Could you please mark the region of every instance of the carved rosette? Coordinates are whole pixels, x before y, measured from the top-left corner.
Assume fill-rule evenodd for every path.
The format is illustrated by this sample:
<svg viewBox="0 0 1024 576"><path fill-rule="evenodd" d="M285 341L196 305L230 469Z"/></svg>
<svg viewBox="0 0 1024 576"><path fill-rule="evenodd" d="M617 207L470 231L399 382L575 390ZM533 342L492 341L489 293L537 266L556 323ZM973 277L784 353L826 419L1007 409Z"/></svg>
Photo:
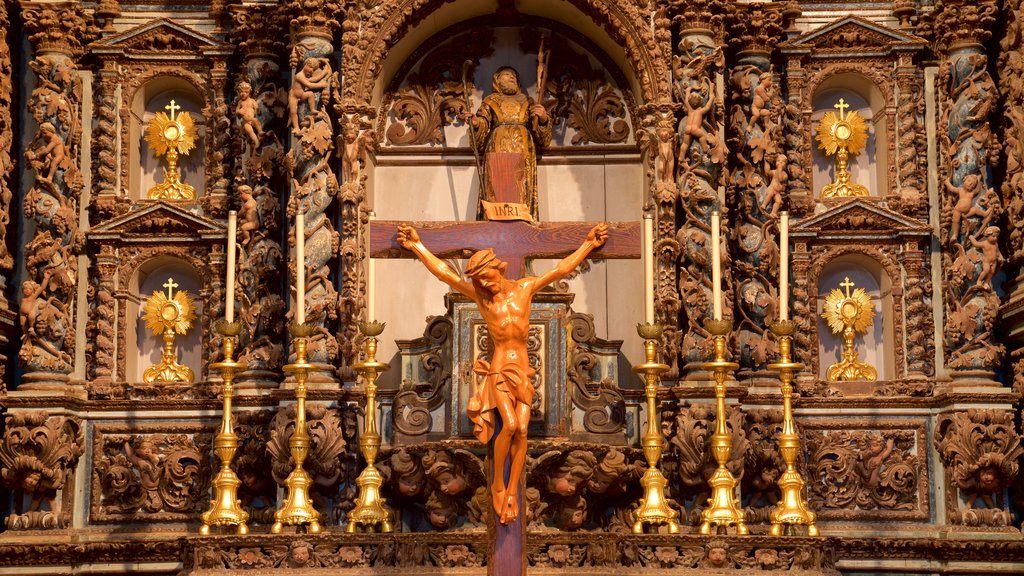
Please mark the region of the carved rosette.
<svg viewBox="0 0 1024 576"><path fill-rule="evenodd" d="M677 129L678 144L676 177L678 196L676 239L680 246L678 265L679 285L682 307L681 329L683 333L681 343L682 363L697 368L710 352L709 337L702 323L710 316L712 307L710 224L712 211L722 211L722 234L728 236L728 216L718 194L719 187L725 182L728 149L722 135L724 124L724 103L717 87L719 76L724 73L725 58L721 41L721 27L726 5L718 0L682 3L673 20L679 32L677 52L673 57L673 78L681 116ZM730 286L730 266L723 262L723 284ZM723 310L730 310L730 291L726 289ZM691 367L692 377L700 379L702 373ZM728 260L726 243L723 260Z"/></svg>
<svg viewBox="0 0 1024 576"><path fill-rule="evenodd" d="M332 72L332 55L334 50L329 40L311 31L298 28L296 34L297 42L292 46L289 61L293 76L288 102L288 128L292 135L292 146L283 162L292 183L287 210L288 221L294 222L296 211L304 212L305 221L305 263L296 263L293 258L289 266L289 284L293 285L297 272L305 276L305 293L293 301L291 320L295 320L295 306L305 306L307 322L315 326L308 348L308 359L315 367L309 378L311 383L337 382L334 366L340 354L334 328L339 316L338 295L331 276L330 264L334 262L342 241L332 223L334 216L333 202L339 191L338 181L329 163L334 146L334 124L330 114L331 85L338 79ZM292 24L319 20L307 14L296 19ZM297 14L308 12L297 5L289 7L289 13ZM294 231L289 242L294 242Z"/></svg>
<svg viewBox="0 0 1024 576"><path fill-rule="evenodd" d="M0 444L0 477L14 496L14 511L6 520L6 527L11 530L31 530L69 527L71 516L72 494L63 492L64 485L73 478L73 472L83 451L84 434L80 420L61 416L49 416L45 410L14 413L6 416L3 440Z"/></svg>
<svg viewBox="0 0 1024 576"><path fill-rule="evenodd" d="M945 468L947 481L950 485L947 491L947 521L952 524L961 524L971 526L1009 526L1013 519L1006 496L1007 488L1012 485L1018 474L1020 457L1024 454L1024 448L1014 425L1014 413L1009 410L987 409L972 409L962 412L955 412L941 415L935 428L934 443Z"/></svg>
<svg viewBox="0 0 1024 576"><path fill-rule="evenodd" d="M782 36L782 6L777 4L733 5L727 21L733 50L737 52L737 63L730 71L728 84L729 112L728 136L734 165L727 189L727 203L736 218L732 224L731 247L733 254L735 316L734 329L738 336L738 360L741 372L751 374L764 371L769 360L775 357L775 340L769 335L768 326L777 315L779 254L777 218L783 207L788 178L787 159L781 146L783 105L769 59L771 48Z"/></svg>
<svg viewBox="0 0 1024 576"><path fill-rule="evenodd" d="M1001 364L1004 348L995 338L992 329L998 313L999 299L992 281L1003 261L999 245L999 225L1003 204L994 190L991 164L997 147L991 128L992 112L997 103L996 87L988 71L988 59L983 45L990 36L995 21L996 3L992 0L979 2L956 0L943 3L932 15L932 37L942 58L938 82L940 94L939 147L944 168L940 183L942 202L941 240L945 248L943 256L946 358L955 380L993 381L995 371Z"/></svg>
<svg viewBox="0 0 1024 576"><path fill-rule="evenodd" d="M275 385L284 359L285 325L285 302L279 293L284 252L280 242L281 219L280 200L277 190L282 189L285 181L280 165L284 154L287 103L286 90L275 55L283 52L283 22L274 10L257 6L234 6L234 40L245 50L244 73L237 79L233 103L234 137L231 143L234 158L240 159L235 165L235 203L239 213L239 245L238 298L241 303L241 318L245 329L238 360L244 367L237 381L239 389Z"/></svg>
<svg viewBox="0 0 1024 576"><path fill-rule="evenodd" d="M12 118L12 64L11 51L6 34L11 24L6 1L0 5L0 272L6 273L12 270L14 262L8 248L7 233L11 220L11 204L13 193L9 181L14 165L11 155L14 131Z"/></svg>
<svg viewBox="0 0 1024 576"><path fill-rule="evenodd" d="M1001 188L1002 197L1008 213L1006 221L1010 224L1008 249L1010 259L1016 262L1024 260L1024 116L1017 103L1024 101L1024 57L1020 56L1024 48L1024 7L1021 0L1008 0L1003 7L1003 19L1006 23L1006 30L1000 42L1000 54L998 62L1003 115L1002 122L1003 131L1002 135L1005 163L1004 179Z"/></svg>
<svg viewBox="0 0 1024 576"><path fill-rule="evenodd" d="M37 131L25 153L26 163L35 173L23 202L23 218L34 225L31 239L24 245L26 276L20 287L22 342L19 358L25 369L24 381L27 386L63 386L71 372L75 341L74 317L77 280L77 253L82 249L83 237L78 227L78 203L83 184L78 166L81 125L80 111L82 86L73 57L80 52L79 39L86 35L86 23L79 4L26 4L23 13L26 28L36 56L28 63L36 75L36 87L29 96L28 106Z"/></svg>

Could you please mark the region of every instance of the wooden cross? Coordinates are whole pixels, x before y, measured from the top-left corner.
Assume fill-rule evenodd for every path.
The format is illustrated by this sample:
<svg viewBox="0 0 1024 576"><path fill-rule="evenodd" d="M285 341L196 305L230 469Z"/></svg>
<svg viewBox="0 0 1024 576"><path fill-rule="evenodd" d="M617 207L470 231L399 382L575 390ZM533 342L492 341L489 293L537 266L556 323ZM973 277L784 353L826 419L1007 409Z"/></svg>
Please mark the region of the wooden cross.
<svg viewBox="0 0 1024 576"><path fill-rule="evenodd" d="M172 99L169 104L164 108L170 111L170 119L173 120L175 119L175 114L177 110L181 109L181 107L177 105L175 101Z"/></svg>
<svg viewBox="0 0 1024 576"><path fill-rule="evenodd" d="M856 285L854 282L850 281L848 277L844 277L844 282L840 283L840 286L846 288L846 297L849 298L850 296L850 288Z"/></svg>
<svg viewBox="0 0 1024 576"><path fill-rule="evenodd" d="M845 117L845 110L851 106L845 102L841 97L837 104L834 105L834 109L835 108L839 110L839 119L844 121Z"/></svg>
<svg viewBox="0 0 1024 576"><path fill-rule="evenodd" d="M540 258L555 259L563 258L576 250L596 223L564 222L549 222L534 224L519 221L509 222L486 221L470 222L411 222L374 220L370 225L370 256L374 258L415 258L412 252L403 249L397 241L396 232L398 224L412 224L417 230L423 245L440 258L467 258L480 249L493 248L496 256L509 264L504 276L514 281L522 276L527 260ZM640 222L609 222L609 236L605 245L591 253L589 259L636 259L640 257Z"/></svg>
<svg viewBox="0 0 1024 576"><path fill-rule="evenodd" d="M167 282L163 284L163 287L167 288L167 295L168 299L173 299L172 290L180 286L175 282L174 282L173 278L168 278Z"/></svg>

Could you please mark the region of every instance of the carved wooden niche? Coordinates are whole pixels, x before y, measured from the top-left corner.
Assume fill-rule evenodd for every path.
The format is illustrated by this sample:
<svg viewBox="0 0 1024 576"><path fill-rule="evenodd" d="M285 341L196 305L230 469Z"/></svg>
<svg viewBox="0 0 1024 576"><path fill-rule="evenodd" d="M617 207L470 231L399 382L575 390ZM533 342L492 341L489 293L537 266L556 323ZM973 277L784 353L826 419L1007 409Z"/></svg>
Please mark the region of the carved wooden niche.
<svg viewBox="0 0 1024 576"><path fill-rule="evenodd" d="M181 201L194 202L200 200L205 191L206 122L203 112L204 99L195 86L181 78L163 76L154 78L142 86L136 93L132 101L129 125L129 185L128 196L133 200L151 198L150 192L157 185L165 181L165 174L168 169L167 156L159 156L146 138L151 125L156 130L161 124L161 120L181 119L187 114L193 126L194 147L186 154L179 155L176 163L181 182L193 189L193 197Z"/></svg>
<svg viewBox="0 0 1024 576"><path fill-rule="evenodd" d="M923 101L923 71L913 63L914 56L927 45L922 39L855 16L847 16L784 43L779 48L787 62L788 104L799 120L803 144L794 159L813 168L802 175L804 181L795 183L791 203L794 212L801 215L812 212L824 186L833 180L837 158L824 156L815 137L821 117L830 112L839 113L834 107L841 97L848 106L843 113L855 111L864 119L868 129L868 140L865 149L849 160L853 183L864 185L871 196L893 199L905 191L915 197L906 201L908 207L919 208L926 195L923 185L923 164L915 160L917 154L910 155L905 163L903 155L897 156L897 145L914 149L918 134L924 132L923 111L918 105Z"/></svg>

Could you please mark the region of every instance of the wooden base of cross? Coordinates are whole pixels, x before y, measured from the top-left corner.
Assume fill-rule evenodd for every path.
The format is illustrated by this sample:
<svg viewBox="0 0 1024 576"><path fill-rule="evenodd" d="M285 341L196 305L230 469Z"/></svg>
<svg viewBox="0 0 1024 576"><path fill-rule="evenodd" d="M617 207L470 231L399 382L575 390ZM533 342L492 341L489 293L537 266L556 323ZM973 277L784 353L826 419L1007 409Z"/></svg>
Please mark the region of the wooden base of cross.
<svg viewBox="0 0 1024 576"><path fill-rule="evenodd" d="M489 549L488 576L525 576L527 564L525 550L525 532L527 512L523 496L525 489L525 473L520 479L518 490L518 499L519 515L514 521L508 524L501 523L495 510L491 506L491 520L488 524L489 540ZM494 443L493 439L488 445L486 466L488 474L488 485L493 485L492 479L495 474L501 474L506 482L511 468L511 455L498 467L494 461ZM501 431L500 417L499 417L495 436Z"/></svg>

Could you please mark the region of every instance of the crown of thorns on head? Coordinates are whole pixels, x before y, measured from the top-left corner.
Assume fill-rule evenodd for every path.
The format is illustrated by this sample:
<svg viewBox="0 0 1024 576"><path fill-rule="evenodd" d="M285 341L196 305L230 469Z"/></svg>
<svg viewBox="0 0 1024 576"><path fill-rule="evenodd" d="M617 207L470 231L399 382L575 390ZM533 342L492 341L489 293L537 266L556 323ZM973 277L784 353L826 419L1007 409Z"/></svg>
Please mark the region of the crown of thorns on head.
<svg viewBox="0 0 1024 576"><path fill-rule="evenodd" d="M468 261L466 271L467 276L471 277L477 277L486 270L490 268L495 268L503 273L507 267L507 263L498 259L492 249L488 248L474 253Z"/></svg>

